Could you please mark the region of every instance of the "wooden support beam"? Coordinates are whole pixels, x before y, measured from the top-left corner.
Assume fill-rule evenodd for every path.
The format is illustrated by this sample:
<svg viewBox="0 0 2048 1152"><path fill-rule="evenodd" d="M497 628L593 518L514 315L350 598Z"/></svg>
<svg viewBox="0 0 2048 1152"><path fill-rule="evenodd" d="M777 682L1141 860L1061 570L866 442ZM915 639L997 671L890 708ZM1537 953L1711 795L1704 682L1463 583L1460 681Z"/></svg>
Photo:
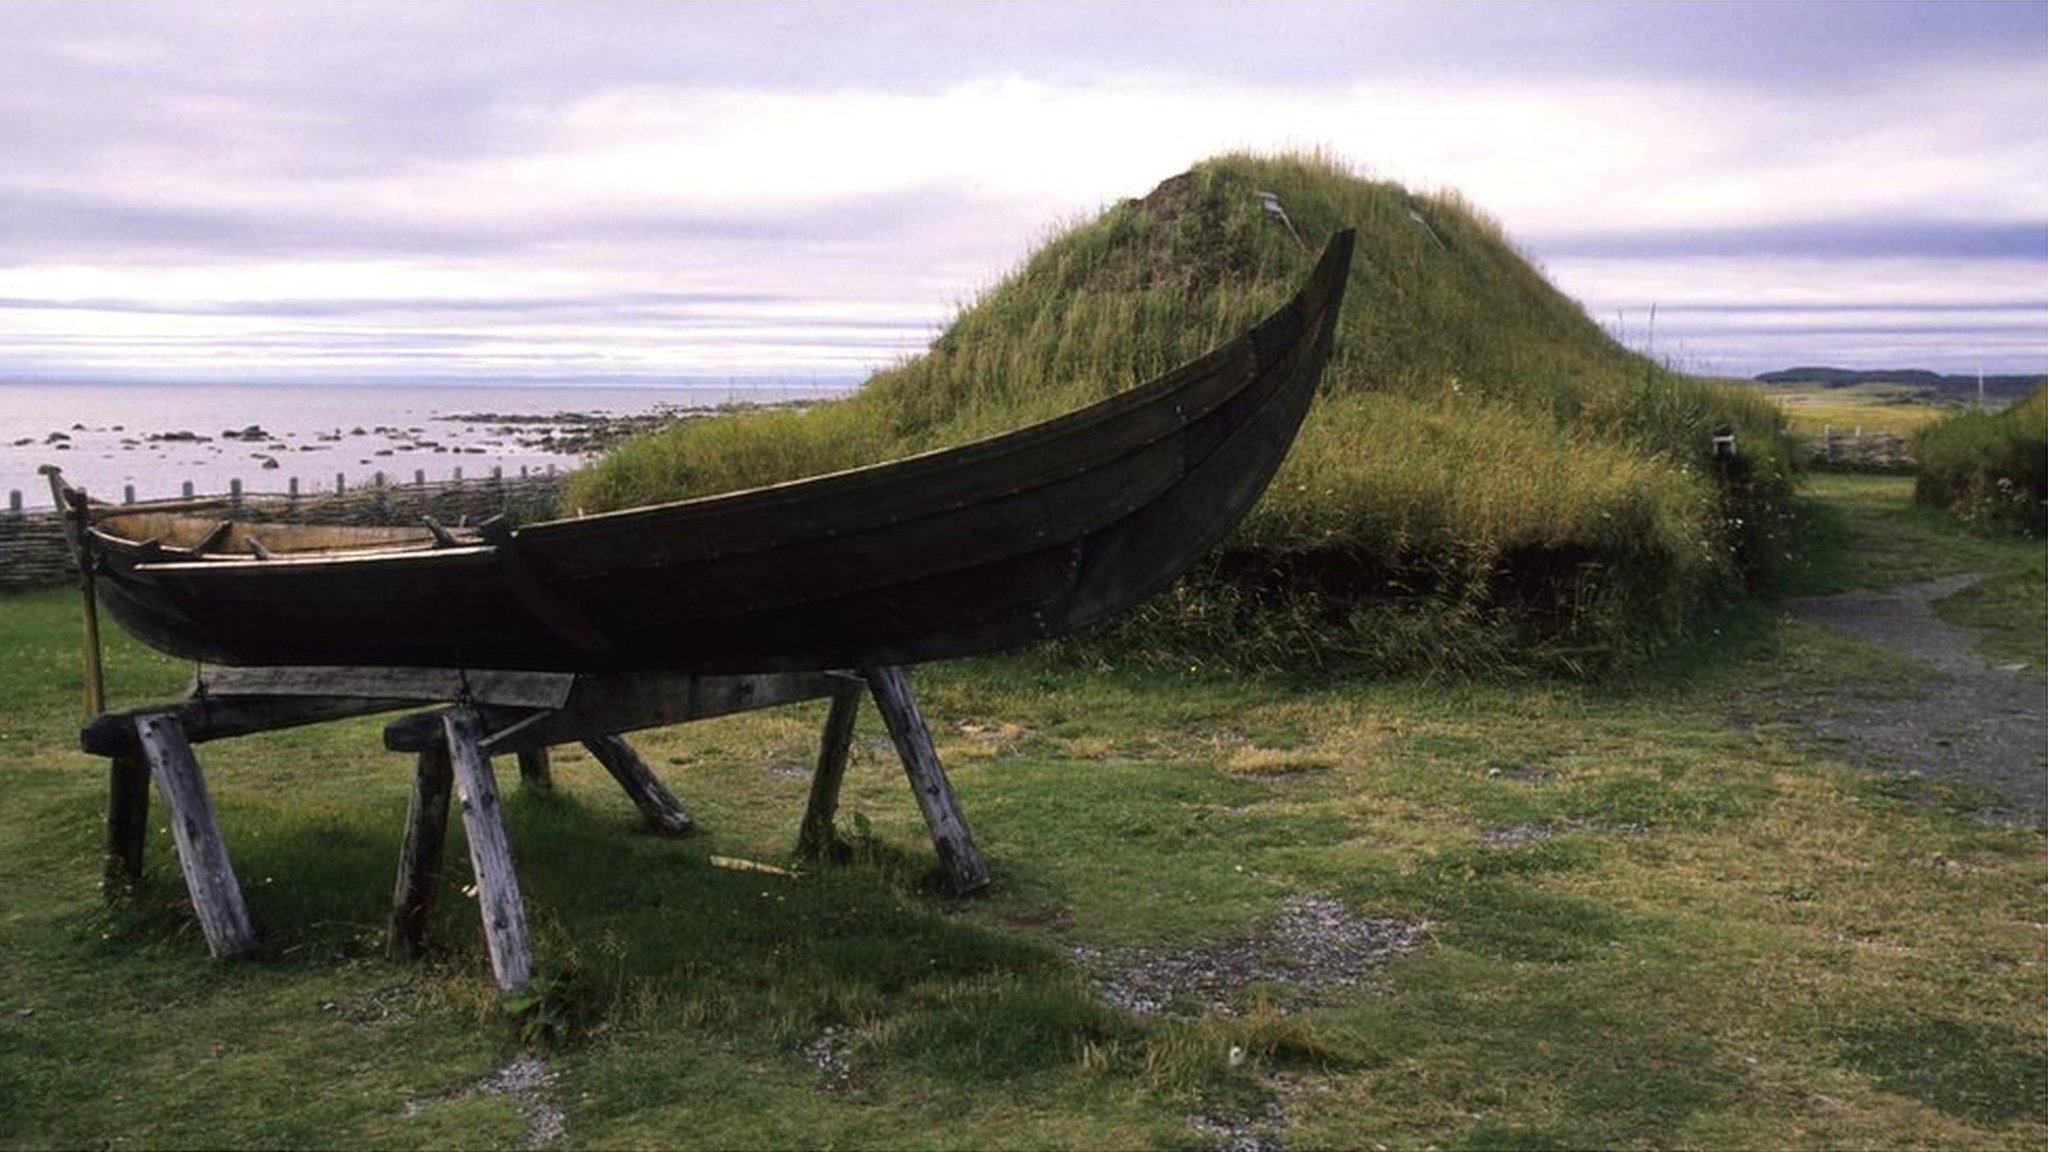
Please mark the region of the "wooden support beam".
<svg viewBox="0 0 2048 1152"><path fill-rule="evenodd" d="M639 809L651 829L663 835L680 836L688 834L694 827L693 817L674 797L624 738L614 734L593 736L583 742L586 749L604 766Z"/></svg>
<svg viewBox="0 0 2048 1152"><path fill-rule="evenodd" d="M135 752L110 758L108 772L109 791L105 835L106 846L103 891L110 898L128 890L142 876L148 823L150 771L149 763L138 748Z"/></svg>
<svg viewBox="0 0 2048 1152"><path fill-rule="evenodd" d="M850 752L861 694L860 681L847 678L835 686L828 715L821 735L820 748L806 809L799 832L796 853L809 859L824 859L834 854L839 846L834 821Z"/></svg>
<svg viewBox="0 0 2048 1152"><path fill-rule="evenodd" d="M374 668L339 666L296 666L250 667L208 665L202 668L193 687L195 696L203 683L205 696L249 696L378 697L415 705L466 700L473 703L535 708L558 708L566 702L577 677L574 673L524 672L482 669Z"/></svg>
<svg viewBox="0 0 2048 1152"><path fill-rule="evenodd" d="M522 787L544 793L553 791L553 783L549 750L544 744L520 748L516 753Z"/></svg>
<svg viewBox="0 0 2048 1152"><path fill-rule="evenodd" d="M493 752L534 743L555 744L579 741L593 733L618 734L822 697L830 694L837 679L829 673L787 673L734 676L635 673L579 676L565 705L503 740L486 737L486 747Z"/></svg>
<svg viewBox="0 0 2048 1152"><path fill-rule="evenodd" d="M253 930L219 829L217 816L179 719L174 714L136 716L133 721L138 744L169 810L171 827L190 896L212 955L222 959L246 950L253 942Z"/></svg>
<svg viewBox="0 0 2048 1152"><path fill-rule="evenodd" d="M442 723L470 853L485 937L496 982L507 993L524 987L532 977L532 961L525 916L509 841L503 822L499 793L488 760L480 749L481 725L475 708L459 705L442 714Z"/></svg>
<svg viewBox="0 0 2048 1152"><path fill-rule="evenodd" d="M210 697L107 713L89 720L80 731L80 747L88 753L110 757L138 754L135 720L144 715L176 718L190 744L389 711L408 706L408 701L372 698Z"/></svg>
<svg viewBox="0 0 2048 1152"><path fill-rule="evenodd" d="M526 747L581 742L593 734L618 734L828 696L844 674L804 673L728 676L641 673L578 676L566 703L559 708L480 707L484 750L491 755ZM385 728L385 748L394 751L413 751L440 738L439 712L425 712L393 719Z"/></svg>
<svg viewBox="0 0 2048 1152"><path fill-rule="evenodd" d="M396 960L416 958L424 952L426 926L435 905L443 859L453 772L446 742L419 750L394 894L393 909L387 932L387 955Z"/></svg>
<svg viewBox="0 0 2048 1152"><path fill-rule="evenodd" d="M862 670L871 692L890 732L933 840L941 866L956 894L973 892L989 884L989 877L931 742L930 736L901 666L884 666Z"/></svg>

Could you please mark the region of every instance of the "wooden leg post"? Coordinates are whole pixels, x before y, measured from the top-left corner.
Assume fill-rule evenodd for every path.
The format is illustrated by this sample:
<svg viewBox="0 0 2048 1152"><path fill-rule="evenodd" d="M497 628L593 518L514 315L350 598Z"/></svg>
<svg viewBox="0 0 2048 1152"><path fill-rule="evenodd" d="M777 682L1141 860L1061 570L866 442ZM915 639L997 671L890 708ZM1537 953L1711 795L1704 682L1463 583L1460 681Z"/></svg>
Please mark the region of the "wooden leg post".
<svg viewBox="0 0 2048 1152"><path fill-rule="evenodd" d="M632 747L620 736L608 733L583 741L585 747L608 771L640 810L649 826L658 833L674 836L686 835L693 829L693 818L665 787Z"/></svg>
<svg viewBox="0 0 2048 1152"><path fill-rule="evenodd" d="M524 987L531 980L532 964L527 927L508 837L504 827L498 790L488 761L479 748L482 724L474 708L464 705L451 709L443 715L444 733L471 858L485 937L496 981L507 993Z"/></svg>
<svg viewBox="0 0 2048 1152"><path fill-rule="evenodd" d="M221 959L246 950L253 943L253 930L219 829L217 816L181 722L174 715L146 714L133 718L139 746L165 802L187 887L211 953Z"/></svg>
<svg viewBox="0 0 2048 1152"><path fill-rule="evenodd" d="M552 791L553 784L549 751L544 745L520 749L516 754L522 787L544 793Z"/></svg>
<svg viewBox="0 0 2048 1152"><path fill-rule="evenodd" d="M820 749L806 810L800 828L797 847L798 855L812 859L822 859L831 855L837 844L834 820L851 747L860 698L860 682L849 679L835 687L821 739Z"/></svg>
<svg viewBox="0 0 2048 1152"><path fill-rule="evenodd" d="M387 954L394 960L411 959L423 954L426 925L436 903L439 874L443 860L452 777L451 761L446 742L437 742L419 750L394 895L393 910L387 933Z"/></svg>
<svg viewBox="0 0 2048 1152"><path fill-rule="evenodd" d="M885 666L864 670L863 675L882 714L911 783L943 868L955 892L963 894L985 887L990 880L935 751L927 727L910 691L906 676L900 666Z"/></svg>
<svg viewBox="0 0 2048 1152"><path fill-rule="evenodd" d="M148 760L132 752L109 757L109 789L106 831L106 851L103 892L112 897L128 890L142 876L148 819L150 772Z"/></svg>

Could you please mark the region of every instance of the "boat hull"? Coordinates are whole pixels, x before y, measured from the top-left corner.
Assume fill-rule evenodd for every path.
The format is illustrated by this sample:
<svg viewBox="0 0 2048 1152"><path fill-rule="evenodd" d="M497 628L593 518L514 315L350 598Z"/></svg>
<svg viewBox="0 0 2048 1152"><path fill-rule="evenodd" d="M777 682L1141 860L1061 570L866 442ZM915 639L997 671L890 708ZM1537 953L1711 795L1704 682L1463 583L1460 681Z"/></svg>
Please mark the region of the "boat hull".
<svg viewBox="0 0 2048 1152"><path fill-rule="evenodd" d="M1240 522L1276 471L1310 406L1331 346L1348 276L1352 235L1334 238L1302 292L1244 336L1154 381L1055 420L953 449L760 489L531 526L474 540L266 558L191 553L138 538L116 512L98 516L81 535L105 609L142 642L182 658L236 665L308 665L745 673L910 663L996 650L1062 634L1126 609L1171 583Z"/></svg>

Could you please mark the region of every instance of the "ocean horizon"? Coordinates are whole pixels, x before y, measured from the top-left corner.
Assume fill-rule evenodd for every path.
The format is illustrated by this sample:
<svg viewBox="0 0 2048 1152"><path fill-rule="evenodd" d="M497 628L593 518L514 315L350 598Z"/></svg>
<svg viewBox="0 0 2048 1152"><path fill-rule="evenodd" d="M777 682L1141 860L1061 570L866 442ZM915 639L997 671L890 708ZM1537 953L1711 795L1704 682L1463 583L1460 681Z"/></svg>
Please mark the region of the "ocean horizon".
<svg viewBox="0 0 2048 1152"><path fill-rule="evenodd" d="M704 410L732 404L790 402L843 395L853 386L839 381L746 379L720 384L563 384L558 382L312 383L25 382L0 380L0 484L11 506L33 511L54 506L41 466L59 466L67 482L105 501L146 500L227 492L238 482L245 493L318 492L372 484L380 474L391 484L578 468L593 456L562 436L599 420Z"/></svg>

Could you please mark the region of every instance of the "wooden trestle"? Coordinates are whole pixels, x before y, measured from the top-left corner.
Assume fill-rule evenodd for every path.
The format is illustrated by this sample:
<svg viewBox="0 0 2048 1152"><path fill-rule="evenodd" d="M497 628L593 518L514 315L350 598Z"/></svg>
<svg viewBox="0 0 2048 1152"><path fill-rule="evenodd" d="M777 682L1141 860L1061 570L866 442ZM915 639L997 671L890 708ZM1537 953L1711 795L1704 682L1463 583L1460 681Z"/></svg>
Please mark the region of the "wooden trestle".
<svg viewBox="0 0 2048 1152"><path fill-rule="evenodd" d="M878 705L930 831L941 868L954 892L967 893L987 885L988 877L901 667L883 666L853 671L726 676L647 673L598 675L369 668L207 668L185 700L98 714L82 728L81 746L110 760L106 845L109 888L122 887L141 875L151 778L165 802L187 888L212 955L225 958L250 948L254 933L192 745L216 739L428 705L430 709L392 719L383 730L386 749L414 753L417 761L386 940L393 957L418 955L435 900L452 792L464 821L493 975L506 992L525 986L533 971L524 911L490 757L515 754L525 787L549 787L548 747L579 742L607 769L657 832L678 836L691 830L693 819L623 738L632 731L818 698L830 698L817 765L797 840L799 854L819 858L834 846L833 824L863 684Z"/></svg>

